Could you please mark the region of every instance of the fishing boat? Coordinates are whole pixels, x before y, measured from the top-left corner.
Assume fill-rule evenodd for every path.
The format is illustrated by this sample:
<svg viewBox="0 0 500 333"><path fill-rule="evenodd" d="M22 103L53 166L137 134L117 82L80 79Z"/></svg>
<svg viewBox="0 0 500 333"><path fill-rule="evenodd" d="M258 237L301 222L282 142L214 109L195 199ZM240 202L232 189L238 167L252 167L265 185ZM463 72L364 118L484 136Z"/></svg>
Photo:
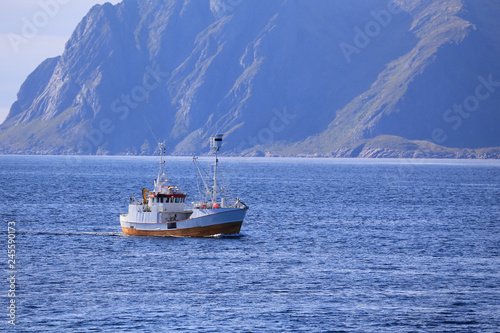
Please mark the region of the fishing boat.
<svg viewBox="0 0 500 333"><path fill-rule="evenodd" d="M163 173L165 150L164 144L159 143L160 157L160 165L158 175L154 182L154 189L150 191L143 188L141 201L131 196L127 214L120 214L120 222L123 232L128 235L147 236L208 237L218 235L230 235L239 234L245 216L249 208L239 198L232 200L228 187L222 182L218 182L221 172L217 155L222 145L222 133L210 138L210 147L215 157L212 182L209 186L208 173L203 172L198 162L198 158L194 157L193 161L199 176L196 176L200 199L187 206L186 201L187 195L177 185L171 185L165 173Z"/></svg>

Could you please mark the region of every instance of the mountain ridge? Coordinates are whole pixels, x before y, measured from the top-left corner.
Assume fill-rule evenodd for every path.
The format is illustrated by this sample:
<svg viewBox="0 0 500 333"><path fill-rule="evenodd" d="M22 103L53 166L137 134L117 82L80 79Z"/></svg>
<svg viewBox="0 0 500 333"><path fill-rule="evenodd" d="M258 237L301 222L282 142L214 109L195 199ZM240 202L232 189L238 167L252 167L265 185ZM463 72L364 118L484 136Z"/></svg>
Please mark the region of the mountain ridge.
<svg viewBox="0 0 500 333"><path fill-rule="evenodd" d="M106 4L94 6L76 28L61 56L46 60L24 82L7 118L0 127L0 153L80 154L152 154L157 140L165 140L171 154L188 155L206 150L207 138L217 132L226 133L225 149L229 155L258 156L405 157L499 158L500 139L494 127L500 119L495 110L500 101L496 80L500 77L500 67L495 61L498 50L498 26L492 13L500 13L500 7L491 0L480 3L465 0L421 1L321 1L313 3L303 0L237 1L228 6L225 0L201 2L173 0L150 1L125 0L117 5ZM491 82L488 98L479 101L475 111L466 112L480 83L482 79ZM465 106L465 111L453 107L458 104ZM449 60L462 66L455 69Z"/></svg>

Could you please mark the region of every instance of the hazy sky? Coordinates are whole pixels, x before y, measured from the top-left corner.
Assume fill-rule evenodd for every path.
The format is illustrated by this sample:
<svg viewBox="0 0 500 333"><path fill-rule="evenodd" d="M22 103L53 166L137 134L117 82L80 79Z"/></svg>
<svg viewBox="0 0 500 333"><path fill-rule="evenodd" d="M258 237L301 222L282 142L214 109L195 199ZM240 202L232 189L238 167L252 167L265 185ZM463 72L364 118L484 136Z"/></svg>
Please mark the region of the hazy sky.
<svg viewBox="0 0 500 333"><path fill-rule="evenodd" d="M0 7L0 123L3 122L12 104L16 99L16 95L21 85L29 74L45 59L62 54L66 42L77 25L93 5L108 2L115 4L122 0L0 0Z"/></svg>

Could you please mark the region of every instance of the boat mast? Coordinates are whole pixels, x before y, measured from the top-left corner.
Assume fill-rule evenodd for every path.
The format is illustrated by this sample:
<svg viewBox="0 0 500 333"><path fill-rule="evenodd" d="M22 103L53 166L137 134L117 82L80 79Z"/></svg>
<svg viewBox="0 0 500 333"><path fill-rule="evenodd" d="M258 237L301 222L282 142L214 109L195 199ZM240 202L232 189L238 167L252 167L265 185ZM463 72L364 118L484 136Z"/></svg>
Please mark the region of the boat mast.
<svg viewBox="0 0 500 333"><path fill-rule="evenodd" d="M163 143L158 143L158 147L160 156L160 165L158 173L158 176L155 183L155 190L158 194L161 190L161 178L163 174L162 169L163 166L165 162L163 160L165 149L165 147Z"/></svg>
<svg viewBox="0 0 500 333"><path fill-rule="evenodd" d="M211 148L212 148L215 155L214 176L213 182L212 201L215 204L217 201L217 173L218 159L217 154L221 147L223 134L218 134L216 135L210 139L211 144Z"/></svg>

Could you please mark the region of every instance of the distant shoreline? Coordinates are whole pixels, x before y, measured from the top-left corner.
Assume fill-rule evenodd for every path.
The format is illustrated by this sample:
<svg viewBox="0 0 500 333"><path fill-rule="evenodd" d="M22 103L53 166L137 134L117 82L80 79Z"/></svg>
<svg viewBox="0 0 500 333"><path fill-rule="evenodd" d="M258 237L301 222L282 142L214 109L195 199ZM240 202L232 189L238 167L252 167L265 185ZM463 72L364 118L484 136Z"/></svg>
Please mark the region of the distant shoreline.
<svg viewBox="0 0 500 333"><path fill-rule="evenodd" d="M221 154L218 156L225 158L236 158L249 159L253 158L270 159L309 159L313 160L318 159L343 160L377 160L381 161L386 160L415 160L419 161L432 160L469 160L473 161L486 160L500 160L500 156L496 155L492 156L478 157L454 157L426 156L412 157L390 156L372 156L374 157L358 156L354 157L350 156L329 156L316 154L312 155L279 155L275 154L263 155L258 154L254 155L240 155L227 153L229 154ZM154 157L157 155L121 154L95 154L91 155L69 154L20 153L0 153L0 156L35 156L58 157L142 157ZM206 157L212 156L206 153L201 154L176 154L166 155L167 157L180 158L189 158L193 156Z"/></svg>

